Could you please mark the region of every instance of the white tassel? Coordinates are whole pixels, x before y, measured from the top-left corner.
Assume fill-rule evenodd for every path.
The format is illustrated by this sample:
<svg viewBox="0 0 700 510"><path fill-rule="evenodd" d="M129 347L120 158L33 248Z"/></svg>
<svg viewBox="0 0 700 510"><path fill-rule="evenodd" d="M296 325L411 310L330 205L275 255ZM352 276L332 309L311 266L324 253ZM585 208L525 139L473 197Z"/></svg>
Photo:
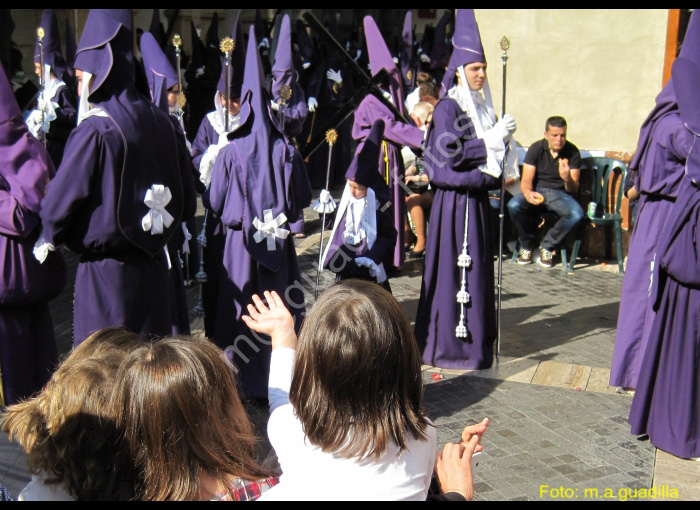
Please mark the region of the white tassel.
<svg viewBox="0 0 700 510"><path fill-rule="evenodd" d="M470 300L470 296L466 289L466 270L470 267L472 262L467 250L468 246L467 238L469 218L469 194L467 191L466 200L464 237L462 253L458 256L458 266L461 270L461 287L456 297L460 307L460 317L458 326L456 327L455 334L457 338L467 338L468 332L465 323L465 306Z"/></svg>

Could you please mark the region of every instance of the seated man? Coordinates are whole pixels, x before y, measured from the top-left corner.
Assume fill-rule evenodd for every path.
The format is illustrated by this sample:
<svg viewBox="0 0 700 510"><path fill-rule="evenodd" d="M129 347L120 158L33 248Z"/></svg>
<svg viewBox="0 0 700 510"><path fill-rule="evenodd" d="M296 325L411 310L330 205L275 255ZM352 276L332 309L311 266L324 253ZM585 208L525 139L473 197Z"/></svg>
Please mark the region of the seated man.
<svg viewBox="0 0 700 510"><path fill-rule="evenodd" d="M578 148L566 140L567 123L563 117L555 116L546 120L544 139L533 144L528 150L524 161L520 187L522 194L513 197L508 204L509 214L518 231L521 249L517 264L531 264L532 254L537 247L535 219L539 211L548 211L556 213L560 218L557 222L547 233L540 244L540 255L539 264L544 267L552 267L552 251L562 243L569 232L575 228L583 217L583 210L577 201L571 194L577 192L579 185L581 157Z"/></svg>

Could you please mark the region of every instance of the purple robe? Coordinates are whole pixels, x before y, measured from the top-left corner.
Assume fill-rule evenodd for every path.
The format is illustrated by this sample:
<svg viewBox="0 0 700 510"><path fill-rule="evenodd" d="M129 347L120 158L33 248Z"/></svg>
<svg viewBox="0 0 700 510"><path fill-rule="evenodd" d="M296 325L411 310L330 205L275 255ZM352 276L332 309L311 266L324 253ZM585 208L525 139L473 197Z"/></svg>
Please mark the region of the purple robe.
<svg viewBox="0 0 700 510"><path fill-rule="evenodd" d="M76 346L94 331L111 326L123 326L142 335L164 336L171 334L173 321L169 305L169 279L167 261L164 249L167 240L162 240L162 248L151 255L136 246L126 238L115 215L122 185L122 168L124 164L124 145L123 140L111 119L93 116L86 119L74 130L69 139L61 170L47 188L47 195L42 205L42 216L46 240L57 246L63 243L82 257L76 273L74 308L73 341ZM163 132L158 158L172 178L180 184L180 169L175 155L177 146L173 126L164 114L151 105L153 111L161 114L155 127ZM174 227L180 228L181 212L174 212ZM182 190L178 199L175 185L173 189L174 201L182 202ZM146 162L140 171L147 175L151 169Z"/></svg>
<svg viewBox="0 0 700 510"><path fill-rule="evenodd" d="M55 109L56 117L50 124L49 131L46 135L46 147L56 168L60 166L67 140L71 132L76 126L77 98L68 86L61 86L52 100L52 101L58 103L59 107Z"/></svg>
<svg viewBox="0 0 700 510"><path fill-rule="evenodd" d="M415 324L415 336L423 355L423 363L443 368L466 369L481 369L491 367L493 343L497 334L496 325L493 259L491 240L490 208L488 190L498 186L499 180L479 171L478 166L486 163L486 149L483 141L476 138L472 122L453 99L443 99L437 105L428 134L424 168L431 178L431 184L435 192L428 231L424 274ZM466 326L469 333L466 339L457 338L455 331L458 324L460 311L456 296L460 289L461 271L457 264L464 240L465 212L468 203L469 209L468 238L468 252L472 259L471 267L467 271L466 291L472 296L466 307Z"/></svg>
<svg viewBox="0 0 700 510"><path fill-rule="evenodd" d="M645 153L639 164L635 186L641 194L634 231L630 243L628 259L622 289L615 344L610 375L610 386L635 388L655 313L649 296L652 278L658 278L658 266L654 261L657 250L657 243L674 206L679 184L683 177L685 158L689 151L692 140L676 109L667 113L655 122L645 147Z"/></svg>
<svg viewBox="0 0 700 510"><path fill-rule="evenodd" d="M47 303L61 292L66 282L66 270L61 253L53 252L41 265L33 256L33 247L41 229L39 216L40 202L49 179L55 175L55 169L46 150L36 138L29 133L2 66L0 66L0 175L0 260L3 269L0 275L0 405L10 405L30 396L44 386L58 362L58 357L52 322Z"/></svg>
<svg viewBox="0 0 700 510"><path fill-rule="evenodd" d="M685 177L677 199L659 241L657 259L660 267L659 274L658 291L654 293L656 314L649 335L629 416L632 434L648 434L651 443L658 448L681 458L700 457L700 356L700 250L700 190Z"/></svg>
<svg viewBox="0 0 700 510"><path fill-rule="evenodd" d="M216 334L216 319L219 297L219 286L225 239L224 227L218 214L208 208L206 229L205 227L206 244L202 250L202 259L204 271L207 275L207 281L202 284L202 298L205 314L204 319L205 335L214 341ZM216 145L219 139L219 135L205 114L203 118L192 146L192 160L197 176L199 175L199 165L205 152L210 145ZM197 177L195 183L200 193L204 193L205 187ZM192 234L195 238L199 232Z"/></svg>
<svg viewBox="0 0 700 510"><path fill-rule="evenodd" d="M424 133L418 128L395 119L393 113L373 95L367 95L356 109L352 134L356 140L362 141L366 138L374 123L379 118L383 119L385 123L384 137L387 143L383 145L378 164L378 171L384 178L391 191L391 200L394 210L394 225L398 234L398 238L394 250L393 265L397 267L401 266L405 260L404 241L404 226L406 219L405 191L403 186L405 169L400 151L403 145L407 145L414 148L418 148L423 140Z"/></svg>

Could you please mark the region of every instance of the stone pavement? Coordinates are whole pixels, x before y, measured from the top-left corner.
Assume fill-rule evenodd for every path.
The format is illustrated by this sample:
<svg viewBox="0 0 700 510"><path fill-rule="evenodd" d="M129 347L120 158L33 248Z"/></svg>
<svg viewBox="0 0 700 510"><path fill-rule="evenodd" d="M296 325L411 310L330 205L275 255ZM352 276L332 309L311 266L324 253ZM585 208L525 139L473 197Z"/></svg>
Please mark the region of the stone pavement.
<svg viewBox="0 0 700 510"><path fill-rule="evenodd" d="M617 394L607 384L614 341L622 278L613 262L603 266L599 260L580 260L573 275L561 273L558 263L552 270L539 269L537 265L519 266L503 259L502 334L499 362L488 370L472 371L445 370L424 365L425 405L438 433L438 446L459 440L462 428L487 416L492 420L483 441L484 455L475 476L476 500L608 500L631 499L700 499L700 462L685 461L656 450L647 439L630 435L627 420L632 397ZM308 305L313 304L320 229L318 215L309 208L306 212L306 238L295 239ZM408 262L391 281L392 290L412 321L415 317L423 267L422 260ZM16 496L28 479L24 456L19 448L0 435L0 482ZM60 352L68 352L71 340L72 287L51 304ZM247 407L261 437L259 452L264 457L270 447L263 436L267 410L251 404ZM320 275L321 290L333 281L333 277L327 270ZM192 318L193 333L201 333L201 320ZM193 306L196 301L196 285L187 292ZM76 259L70 256L70 267L74 271ZM656 494L641 492L655 486ZM340 190L334 190L333 196L340 196Z"/></svg>

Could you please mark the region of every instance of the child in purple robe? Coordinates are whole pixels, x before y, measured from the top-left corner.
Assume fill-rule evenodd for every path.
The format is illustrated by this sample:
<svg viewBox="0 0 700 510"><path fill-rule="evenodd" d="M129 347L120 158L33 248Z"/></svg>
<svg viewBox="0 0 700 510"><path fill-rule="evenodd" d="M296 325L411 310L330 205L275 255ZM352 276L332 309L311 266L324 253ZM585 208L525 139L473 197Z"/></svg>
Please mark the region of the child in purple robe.
<svg viewBox="0 0 700 510"><path fill-rule="evenodd" d="M359 145L354 158L346 173L347 183L337 210L329 242L322 256L324 267L336 273L337 281L349 278L365 279L382 285L387 291L391 292L385 267L391 265L397 237L397 233L393 223L393 210L388 204L389 190L376 170L385 123L379 118L374 124L367 139Z"/></svg>

